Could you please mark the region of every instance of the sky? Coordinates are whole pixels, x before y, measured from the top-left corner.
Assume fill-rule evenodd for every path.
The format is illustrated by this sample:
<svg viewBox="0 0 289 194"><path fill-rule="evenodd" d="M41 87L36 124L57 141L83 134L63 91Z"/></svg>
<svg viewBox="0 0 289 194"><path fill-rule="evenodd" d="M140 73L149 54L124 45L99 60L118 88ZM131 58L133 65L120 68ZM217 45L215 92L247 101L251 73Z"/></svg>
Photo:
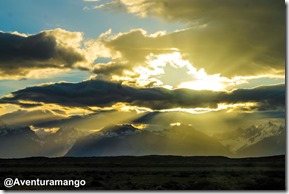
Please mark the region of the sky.
<svg viewBox="0 0 289 194"><path fill-rule="evenodd" d="M194 127L210 136L216 133L262 124L272 120L277 126L285 123L285 58L286 36L285 31L286 14L284 1L278 0L177 0L162 0L156 1L144 0L0 0L0 119L7 123L4 118L9 116L11 124L19 122L19 113L24 113L31 122L26 124L35 128L39 122L33 113L46 113L43 122L51 116L59 119L98 114L108 111L115 111L121 117L130 113L134 119L147 114L159 113L163 115L170 113L178 115L185 114L194 122ZM181 118L174 123L181 123L185 121ZM121 122L130 123L132 118ZM215 131L211 126L219 126ZM206 117L210 122L204 124ZM171 124L167 117L167 125ZM186 124L193 125L192 121ZM65 124L59 124L56 128Z"/></svg>

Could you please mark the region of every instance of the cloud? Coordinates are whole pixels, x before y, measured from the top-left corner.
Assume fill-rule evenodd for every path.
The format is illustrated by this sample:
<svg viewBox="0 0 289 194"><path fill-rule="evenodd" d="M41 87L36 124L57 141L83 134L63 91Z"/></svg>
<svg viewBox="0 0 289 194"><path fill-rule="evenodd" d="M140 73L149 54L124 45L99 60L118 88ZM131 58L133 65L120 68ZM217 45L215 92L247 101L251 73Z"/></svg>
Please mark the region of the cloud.
<svg viewBox="0 0 289 194"><path fill-rule="evenodd" d="M118 103L125 103L131 106L135 106L147 108L155 110L162 110L178 108L218 108L222 104L240 104L250 102L255 102L253 107L250 107L250 111L262 111L280 109L285 109L285 85L264 86L252 89L240 89L229 93L225 92L202 91L183 89L170 90L163 88L135 88L126 86L116 83L98 80L90 80L80 83L59 83L48 85L32 87L17 91L8 96L4 97L0 100L1 104L16 104L22 106L39 106L45 104L56 104L61 106L86 108L93 107L107 107L112 106ZM248 107L244 107L247 112Z"/></svg>
<svg viewBox="0 0 289 194"><path fill-rule="evenodd" d="M129 32L112 35L108 33L101 37L103 43L110 51L112 55L118 54L122 60L133 66L144 64L147 56L152 53L155 55L169 53L176 49L198 69L203 68L209 74L221 73L222 76L231 77L236 76L259 75L284 75L285 63L285 6L284 1L276 0L262 0L252 1L248 0L240 1L223 0L219 1L209 0L182 0L178 1L170 0L151 1L147 0L118 0L105 4L101 4L100 8L108 10L119 10L134 14L143 18L150 17L155 17L160 18L168 22L180 22L188 25L188 28L170 33L163 33L153 36L140 29L135 29Z"/></svg>
<svg viewBox="0 0 289 194"><path fill-rule="evenodd" d="M177 1L171 0L161 0L157 1L147 0L115 0L111 2L104 4L100 7L107 10L116 9L129 13L134 14L140 17L155 17L163 19L169 22L193 22L196 20L203 20L207 21L218 20L235 20L241 18L250 18L254 20L259 17L269 16L267 12L277 12L276 10L286 7L284 1L278 0L258 0L254 1L246 0L239 1L223 0L216 1L212 0L181 0ZM283 14L279 12L278 14Z"/></svg>
<svg viewBox="0 0 289 194"><path fill-rule="evenodd" d="M19 127L24 126L28 126L33 124L37 124L41 123L46 122L57 120L64 119L65 117L59 114L54 113L53 111L45 110L36 110L32 111L22 110L19 109L19 110L9 113L0 116L0 120L2 121L10 127L12 126L15 127L15 126Z"/></svg>
<svg viewBox="0 0 289 194"><path fill-rule="evenodd" d="M45 70L51 71L53 69L62 70L75 68L84 69L88 69L91 59L86 54L85 50L81 48L81 45L83 40L82 33L78 32L71 32L61 29L56 29L39 32L41 33L33 35L25 35L17 33L8 33L0 32L0 79L16 79L20 78L33 77L38 70L43 72Z"/></svg>
<svg viewBox="0 0 289 194"><path fill-rule="evenodd" d="M111 35L111 31L106 33L102 36L100 36L100 40L105 47L109 49L111 55L120 56L116 59L121 59L130 62L130 65L136 66L141 64L145 61L147 56L151 53L157 54L166 53L170 53L176 50L168 43L166 48L163 42L156 42L157 38L163 36L155 36L148 34L145 30L141 29L135 29L125 33L120 33L116 35Z"/></svg>
<svg viewBox="0 0 289 194"><path fill-rule="evenodd" d="M122 75L124 70L126 70L128 69L127 64L112 62L108 62L110 63L99 63L94 67L93 71L95 74L106 75L106 76L113 75Z"/></svg>

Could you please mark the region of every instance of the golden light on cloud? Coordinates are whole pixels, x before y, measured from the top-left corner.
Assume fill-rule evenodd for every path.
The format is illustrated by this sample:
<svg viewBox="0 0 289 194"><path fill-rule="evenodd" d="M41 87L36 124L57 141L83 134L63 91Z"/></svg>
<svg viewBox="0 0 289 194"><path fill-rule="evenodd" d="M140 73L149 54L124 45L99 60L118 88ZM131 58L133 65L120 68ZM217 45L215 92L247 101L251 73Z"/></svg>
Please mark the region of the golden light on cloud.
<svg viewBox="0 0 289 194"><path fill-rule="evenodd" d="M219 103L216 108L207 107L187 108L174 108L158 110L154 110L150 108L130 105L127 103L119 102L112 105L113 106L101 107L89 107L89 110L87 109L76 107L70 108L72 107L65 107L53 104L46 104L41 107L42 110L49 110L51 111L56 110L60 110L64 112L66 116L81 115L90 114L94 112L101 111L112 111L114 110L120 112L135 112L138 114L152 112L156 111L163 112L184 112L194 114L202 114L210 112L224 111L229 113L230 112L253 112L252 108L257 106L259 104L255 102L236 103L232 104L224 103ZM29 110L34 110L40 109L36 107ZM63 116L62 113L61 116Z"/></svg>
<svg viewBox="0 0 289 194"><path fill-rule="evenodd" d="M162 112L184 112L194 114L201 114L210 112L214 111L218 111L222 109L214 108L172 108L170 109L164 109L159 111Z"/></svg>
<svg viewBox="0 0 289 194"><path fill-rule="evenodd" d="M0 106L0 116L2 116L2 115L10 113L15 111L20 108L19 107L19 106L11 104L4 104Z"/></svg>
<svg viewBox="0 0 289 194"><path fill-rule="evenodd" d="M247 103L242 103L228 104L224 103L218 104L218 108L221 110L227 110L228 114L229 112L233 112L240 111L250 113L254 112L255 111L251 109L255 107L259 104L256 102L245 102Z"/></svg>
<svg viewBox="0 0 289 194"><path fill-rule="evenodd" d="M88 108L75 107L63 106L55 104L49 103L40 103L32 101L27 101L21 100L19 102L27 106L32 106L28 108L22 108L31 111L41 110L46 111L51 111L56 115L63 117L68 117L78 115L83 115L93 113L93 110L91 110ZM34 105L36 106L33 106Z"/></svg>
<svg viewBox="0 0 289 194"><path fill-rule="evenodd" d="M115 110L121 112L130 112L135 111L136 113L140 113L153 112L153 110L149 108L145 107L133 106L128 104L128 103L119 102L112 105L113 106L99 107L95 106L93 107L89 107L89 109L96 112L97 111L111 111Z"/></svg>
<svg viewBox="0 0 289 194"><path fill-rule="evenodd" d="M145 129L148 125L146 124L130 124L135 128L141 130Z"/></svg>
<svg viewBox="0 0 289 194"><path fill-rule="evenodd" d="M202 114L210 112L225 111L229 113L230 112L235 112L239 111L246 112L253 112L252 107L255 107L259 104L255 102L237 103L232 104L224 103L219 103L216 108L207 107L187 108L174 108L158 110L154 110L146 107L133 106L126 103L119 102L111 106L103 107L89 107L89 109L86 109L78 107L66 107L58 105L52 104L42 104L39 108L39 106L33 108L29 108L29 110L33 111L34 110L40 110L38 109L53 111L55 115L70 117L68 116L79 115L85 115L90 114L94 112L101 111L108 111L113 110L121 112L135 112L138 114L152 112L156 111L163 112L184 112L194 114ZM63 112L62 114L58 113L59 111ZM55 113L55 110L59 110L57 111Z"/></svg>
<svg viewBox="0 0 289 194"><path fill-rule="evenodd" d="M202 114L211 112L224 111L228 113L232 112L236 112L240 111L249 113L250 112L254 112L254 110L252 110L252 108L257 106L258 103L254 102L248 102L244 103L236 103L232 104L224 103L219 103L216 108L180 108L164 109L159 111L162 112L184 112L194 114Z"/></svg>
<svg viewBox="0 0 289 194"><path fill-rule="evenodd" d="M149 108L145 107L143 107L133 106L126 103L118 103L114 104L111 108L113 110L117 110L123 112L127 112L136 111L138 113L150 112L154 111Z"/></svg>

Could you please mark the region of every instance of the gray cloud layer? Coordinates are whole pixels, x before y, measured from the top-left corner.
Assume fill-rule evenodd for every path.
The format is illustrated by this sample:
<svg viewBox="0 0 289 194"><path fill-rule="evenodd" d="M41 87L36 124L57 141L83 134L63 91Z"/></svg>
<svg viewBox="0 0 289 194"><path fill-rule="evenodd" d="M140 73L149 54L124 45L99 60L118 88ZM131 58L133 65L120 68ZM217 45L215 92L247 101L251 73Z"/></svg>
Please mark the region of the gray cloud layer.
<svg viewBox="0 0 289 194"><path fill-rule="evenodd" d="M11 93L13 94L13 96L3 97L0 101L2 103L18 104L25 107L25 101L32 101L37 103L34 106L40 105L40 103L52 103L64 106L78 107L97 106L101 107L110 106L119 102L129 103L132 105L151 108L157 110L182 107L183 108L208 107L214 108L219 103L233 103L254 102L258 102L258 105L252 109L259 110L264 110L285 109L285 93L286 89L284 85L266 86L253 89L242 89L236 90L230 93L223 92L199 91L184 89L170 90L162 88L142 88L142 89L125 86L115 83L98 80L92 80L79 83L59 83L51 85L31 87Z"/></svg>
<svg viewBox="0 0 289 194"><path fill-rule="evenodd" d="M87 61L84 53L81 52L79 45L82 39L81 34L76 32L70 32L60 29L56 29L54 30L41 32L35 35L25 36L15 33L6 33L0 32L0 78L3 77L23 76L24 77L32 70L51 68L61 69L78 67L81 63L85 64Z"/></svg>

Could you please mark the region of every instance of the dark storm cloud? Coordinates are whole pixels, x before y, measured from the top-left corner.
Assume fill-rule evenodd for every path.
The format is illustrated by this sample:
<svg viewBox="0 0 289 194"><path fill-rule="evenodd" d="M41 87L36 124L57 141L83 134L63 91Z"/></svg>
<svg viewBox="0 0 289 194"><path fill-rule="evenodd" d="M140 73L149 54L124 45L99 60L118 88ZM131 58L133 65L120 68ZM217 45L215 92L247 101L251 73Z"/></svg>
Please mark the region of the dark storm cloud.
<svg viewBox="0 0 289 194"><path fill-rule="evenodd" d="M15 104L22 105L26 102L33 102L37 105L44 103L51 103L64 106L77 107L97 106L102 107L110 106L119 102L128 103L132 105L151 108L156 110L176 108L216 107L218 103L235 103L256 102L259 104L254 108L257 110L270 110L279 108L284 109L285 107L285 85L266 86L252 89L242 89L236 90L230 93L222 92L204 91L200 91L185 89L170 90L163 88L135 88L121 85L121 84L97 80L91 80L80 83L59 83L51 85L32 87L17 91L12 93L12 96L3 97L0 102L6 104Z"/></svg>
<svg viewBox="0 0 289 194"><path fill-rule="evenodd" d="M15 33L6 33L0 32L0 77L26 76L31 70L50 68L63 69L77 67L79 63L87 63L84 53L80 52L78 44L82 39L81 33L75 32L71 32L60 29L54 29L56 30L44 31L37 34L28 36Z"/></svg>

